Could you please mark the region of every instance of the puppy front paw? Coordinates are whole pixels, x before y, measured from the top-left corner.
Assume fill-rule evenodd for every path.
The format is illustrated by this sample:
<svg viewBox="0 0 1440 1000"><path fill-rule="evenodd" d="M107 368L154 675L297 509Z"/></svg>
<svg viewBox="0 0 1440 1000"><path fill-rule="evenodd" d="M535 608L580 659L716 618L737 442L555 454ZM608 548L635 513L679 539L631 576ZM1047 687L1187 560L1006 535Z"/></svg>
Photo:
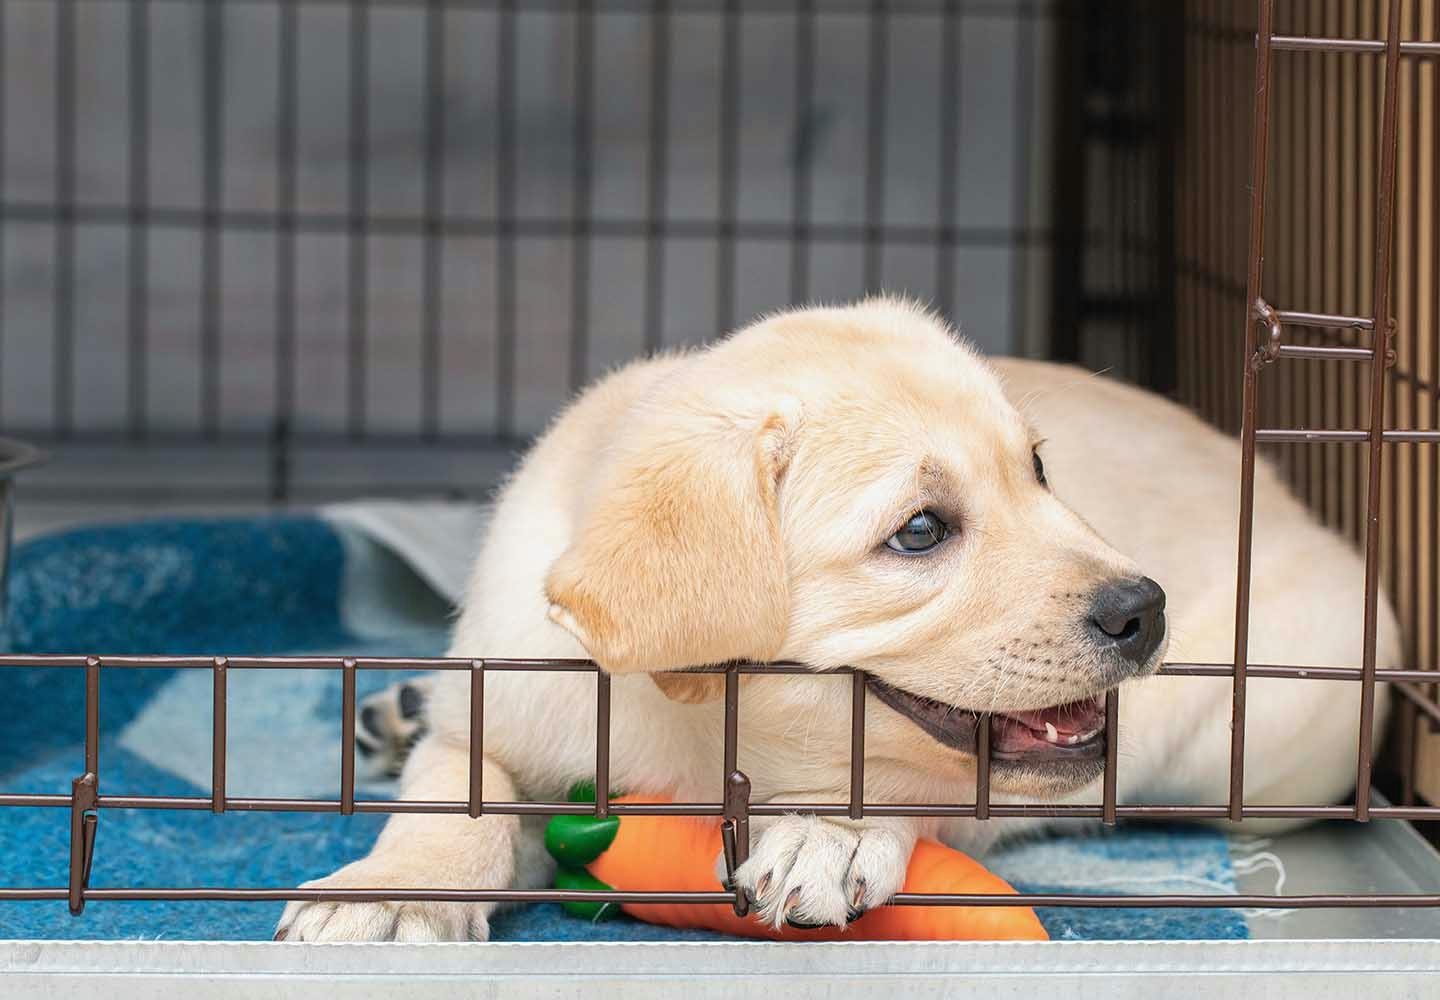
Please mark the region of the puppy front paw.
<svg viewBox="0 0 1440 1000"><path fill-rule="evenodd" d="M762 833L750 858L736 871L735 886L752 900L759 918L777 928L787 924L797 927L842 926L893 896L902 886L913 840L886 826L842 825L816 817L786 816L775 821Z"/></svg>
<svg viewBox="0 0 1440 1000"><path fill-rule="evenodd" d="M321 902L295 901L288 904L278 924L274 939L278 941L397 941L420 942L445 941L484 941L489 939L488 912L494 908L490 903L392 902ZM301 888L369 889L390 887L411 889L423 887L423 881L366 858L341 868L330 876L304 883Z"/></svg>

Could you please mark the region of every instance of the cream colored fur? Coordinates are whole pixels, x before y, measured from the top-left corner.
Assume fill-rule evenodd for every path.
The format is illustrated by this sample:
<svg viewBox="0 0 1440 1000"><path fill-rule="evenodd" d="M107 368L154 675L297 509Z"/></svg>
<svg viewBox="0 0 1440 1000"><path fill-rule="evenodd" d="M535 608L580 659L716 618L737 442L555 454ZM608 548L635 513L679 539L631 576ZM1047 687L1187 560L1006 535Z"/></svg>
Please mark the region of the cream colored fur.
<svg viewBox="0 0 1440 1000"><path fill-rule="evenodd" d="M983 361L934 318L903 302L874 299L846 309L801 309L766 319L707 350L632 364L589 389L555 422L502 492L453 641L454 656L593 657L613 673L612 780L614 787L706 802L720 799L722 713L706 678L654 672L737 658L799 660L818 667L853 665L902 687L973 710L1041 708L1099 692L1096 655L1076 636L1087 593L1104 580L1146 573L1168 591L1169 662L1230 662L1233 640L1239 457L1236 444L1164 399L1074 368L1026 361ZM933 835L973 852L1036 821L821 820L788 816L756 827L756 848L739 877L767 919L835 923L897 891L914 838ZM1263 462L1258 468L1250 662L1354 666L1361 658L1362 563L1345 542L1316 523ZM1122 685L1119 796L1124 803L1221 803L1226 801L1231 690L1228 678L1148 678ZM1254 679L1249 682L1245 796L1250 804L1330 803L1354 786L1358 684ZM594 771L594 677L529 671L491 674L486 684L486 798L554 799ZM843 801L847 798L850 688L842 677L747 678L742 687L740 765L752 779L755 801ZM532 827L509 817L394 816L371 854L314 885L484 887L541 884L548 874ZM872 697L868 706L866 800L873 802L972 801L973 758L943 746ZM290 939L485 939L491 904L291 904L280 925ZM447 674L433 682L427 735L404 770L403 796L425 800L467 797L468 680ZM906 558L884 550L883 541L918 506L946 508L961 532L930 557ZM998 777L994 800L1098 801L1098 783L1070 789L1039 772ZM1381 617L1380 664L1398 662L1396 628L1388 607ZM1053 494L1034 481L1030 449L1038 439Z"/></svg>

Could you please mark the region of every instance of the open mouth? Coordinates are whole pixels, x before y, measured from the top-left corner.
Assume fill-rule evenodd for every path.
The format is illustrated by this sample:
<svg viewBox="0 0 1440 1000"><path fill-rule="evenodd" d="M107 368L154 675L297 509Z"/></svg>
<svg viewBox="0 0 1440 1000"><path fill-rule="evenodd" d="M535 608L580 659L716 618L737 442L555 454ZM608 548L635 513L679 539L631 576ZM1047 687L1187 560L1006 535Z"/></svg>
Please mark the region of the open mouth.
<svg viewBox="0 0 1440 1000"><path fill-rule="evenodd" d="M1101 695L1044 709L993 713L991 717L990 753L993 760L1035 763L1054 761L1080 762L1100 759L1105 754L1105 698ZM885 704L907 718L945 746L972 753L976 750L980 713L914 694L871 677L868 681L870 689Z"/></svg>

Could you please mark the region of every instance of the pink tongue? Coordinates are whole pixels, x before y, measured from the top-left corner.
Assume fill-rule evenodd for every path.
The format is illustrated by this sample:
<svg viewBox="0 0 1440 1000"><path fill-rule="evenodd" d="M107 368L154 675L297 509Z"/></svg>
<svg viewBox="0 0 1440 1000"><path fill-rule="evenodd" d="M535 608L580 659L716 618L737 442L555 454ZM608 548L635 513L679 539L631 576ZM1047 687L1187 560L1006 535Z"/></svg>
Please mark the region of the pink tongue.
<svg viewBox="0 0 1440 1000"><path fill-rule="evenodd" d="M1098 700L1092 699L1040 710L1010 712L1004 714L1037 732L1044 732L1048 724L1054 726L1058 735L1068 736L1091 731L1103 725L1103 707Z"/></svg>

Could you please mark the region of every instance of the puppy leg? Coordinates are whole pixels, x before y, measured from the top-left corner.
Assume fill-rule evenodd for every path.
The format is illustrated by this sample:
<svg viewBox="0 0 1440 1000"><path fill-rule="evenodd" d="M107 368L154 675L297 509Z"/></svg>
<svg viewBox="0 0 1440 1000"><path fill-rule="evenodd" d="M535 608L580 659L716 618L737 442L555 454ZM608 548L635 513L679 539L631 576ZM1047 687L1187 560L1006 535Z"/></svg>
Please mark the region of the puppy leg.
<svg viewBox="0 0 1440 1000"><path fill-rule="evenodd" d="M787 923L793 926L844 925L871 908L882 904L902 888L909 858L919 833L914 821L902 818L850 821L789 814L766 823L750 857L736 872L735 885L750 897L760 918L776 927ZM724 881L724 858L716 865Z"/></svg>
<svg viewBox="0 0 1440 1000"><path fill-rule="evenodd" d="M474 819L461 815L396 814L387 822L370 854L325 877L305 884L305 888L443 888L476 889L511 887L516 877L516 857L521 829L518 816L491 815ZM293 902L287 906L277 928L276 940L393 940L424 941L487 940L494 903L379 902ZM416 746L402 778L402 798L418 800L465 800L468 790L468 751L431 735ZM496 800L515 800L513 781L503 769L488 759L483 762L486 797Z"/></svg>

